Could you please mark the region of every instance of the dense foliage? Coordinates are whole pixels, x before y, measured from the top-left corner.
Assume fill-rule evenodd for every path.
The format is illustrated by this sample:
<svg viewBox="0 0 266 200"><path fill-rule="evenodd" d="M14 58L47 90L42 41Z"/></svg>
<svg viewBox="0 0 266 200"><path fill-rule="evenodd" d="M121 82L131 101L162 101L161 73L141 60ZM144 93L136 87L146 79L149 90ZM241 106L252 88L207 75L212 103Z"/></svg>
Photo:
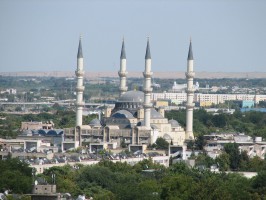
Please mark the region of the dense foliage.
<svg viewBox="0 0 266 200"><path fill-rule="evenodd" d="M202 171L195 168L188 168L184 163L176 163L168 168L155 164L150 160L145 160L133 166L121 162L114 163L110 161L101 161L98 165L85 166L81 166L74 168L70 166L60 167L54 167L45 171L44 175L48 181L52 173L56 173L57 177L57 184L59 192L69 192L75 196L82 193L89 197L96 199L121 199L130 200L141 199L145 200L154 199L223 199L261 199L266 193L266 171L261 171L255 178L248 179L238 174L214 173L207 170Z"/></svg>
<svg viewBox="0 0 266 200"><path fill-rule="evenodd" d="M253 111L249 112L242 113L239 111L235 111L235 113L231 115L230 114L220 113L219 115L215 115L208 113L203 108L198 110L194 110L193 120L194 120L193 126L194 134L197 136L214 132L233 132L244 133L251 136L260 136L266 139L266 113ZM166 113L166 117L169 119L174 119L178 121L182 126L185 126L186 112L185 110L173 110Z"/></svg>
<svg viewBox="0 0 266 200"><path fill-rule="evenodd" d="M60 167L53 167L45 170L43 174L37 176L44 178L48 183L52 183L52 174L55 174L56 179L57 191L61 193L69 193L75 197L80 194L84 194L88 197L92 197L97 200L102 199L107 200L118 199L123 200L148 199L163 199L167 200L174 199L229 199L262 199L266 193L266 165L264 161L256 163L263 166L256 177L248 179L237 173L230 173L228 174L223 172L215 173L197 168L189 168L185 163L176 163L167 168L161 165L152 162L150 159L139 162L133 166L122 162L113 162L106 160L102 160L97 164L84 166L79 164L74 167L67 165ZM30 193L32 180L32 169L25 163L17 159L8 158L7 160L0 160L0 192L8 190L12 193L16 193L21 194ZM229 160L234 155L229 155L229 159L224 159ZM201 159L205 159L203 154ZM233 154L234 150L229 152Z"/></svg>
<svg viewBox="0 0 266 200"><path fill-rule="evenodd" d="M3 193L6 189L14 193L18 193L19 194L24 193L29 193L31 192L32 178L32 170L29 166L29 165L21 161L17 158L15 158L11 159L10 157L6 160L0 160L0 189Z"/></svg>
<svg viewBox="0 0 266 200"><path fill-rule="evenodd" d="M266 170L266 160L261 158L257 156L250 158L247 153L246 151L239 152L239 145L235 143L229 143L224 145L224 150L219 156L214 159L207 155L207 154L204 150L196 156L192 153L191 159L195 159L195 163L197 167L201 166L199 167L209 168L214 165L218 166L220 171L239 171L254 172L258 172ZM197 148L194 145L195 149Z"/></svg>

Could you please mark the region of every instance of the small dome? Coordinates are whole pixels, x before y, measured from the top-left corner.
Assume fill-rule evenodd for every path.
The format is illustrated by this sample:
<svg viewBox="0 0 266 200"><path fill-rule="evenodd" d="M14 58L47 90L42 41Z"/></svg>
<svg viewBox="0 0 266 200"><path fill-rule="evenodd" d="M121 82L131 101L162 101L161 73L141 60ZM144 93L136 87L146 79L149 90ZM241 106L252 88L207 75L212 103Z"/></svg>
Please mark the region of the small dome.
<svg viewBox="0 0 266 200"><path fill-rule="evenodd" d="M89 124L91 126L101 126L101 123L99 119L95 118L96 119L91 120Z"/></svg>
<svg viewBox="0 0 266 200"><path fill-rule="evenodd" d="M144 120L142 120L138 122L137 125L138 126L144 126Z"/></svg>
<svg viewBox="0 0 266 200"><path fill-rule="evenodd" d="M168 134L164 134L163 138L166 140L172 140L171 136Z"/></svg>
<svg viewBox="0 0 266 200"><path fill-rule="evenodd" d="M170 123L172 127L179 127L180 126L178 122L177 121L172 119L173 120L169 120L169 124Z"/></svg>
<svg viewBox="0 0 266 200"><path fill-rule="evenodd" d="M117 118L124 118L129 119L130 118L134 118L134 117L129 111L125 110L120 110L118 111L112 115L112 117Z"/></svg>
<svg viewBox="0 0 266 200"><path fill-rule="evenodd" d="M122 102L143 102L144 100L144 93L140 91L129 91L125 93L119 98L119 100L117 101Z"/></svg>
<svg viewBox="0 0 266 200"><path fill-rule="evenodd" d="M49 130L45 129L40 129L39 131L38 129L38 134L45 135L46 135Z"/></svg>
<svg viewBox="0 0 266 200"><path fill-rule="evenodd" d="M63 130L61 129L52 129L54 130L50 130L45 134L48 135L62 135L63 134Z"/></svg>
<svg viewBox="0 0 266 200"><path fill-rule="evenodd" d="M132 128L131 124L129 124L124 127L127 128L131 129Z"/></svg>
<svg viewBox="0 0 266 200"><path fill-rule="evenodd" d="M151 110L151 119L161 119L164 117L162 115L153 108Z"/></svg>
<svg viewBox="0 0 266 200"><path fill-rule="evenodd" d="M154 129L160 129L155 125L151 124L151 128Z"/></svg>

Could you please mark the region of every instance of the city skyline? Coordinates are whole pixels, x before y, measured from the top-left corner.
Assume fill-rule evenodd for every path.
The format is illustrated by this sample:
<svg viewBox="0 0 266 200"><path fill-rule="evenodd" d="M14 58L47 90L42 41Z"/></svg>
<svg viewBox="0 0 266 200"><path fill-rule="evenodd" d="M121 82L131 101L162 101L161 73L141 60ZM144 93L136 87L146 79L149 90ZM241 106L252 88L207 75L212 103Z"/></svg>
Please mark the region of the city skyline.
<svg viewBox="0 0 266 200"><path fill-rule="evenodd" d="M219 1L171 1L154 0L140 1L105 0L95 1L74 1L70 0L66 1L40 1L26 0L22 2L17 0L10 1L4 0L0 2L0 23L1 27L0 34L0 72L31 71L73 71L76 66L76 51L78 44L79 35L82 34L83 52L86 72L105 71L118 71L120 52L123 36L125 40L125 45L127 56L127 71L144 71L146 36L150 37L152 64L153 71L185 71L190 36L192 37L195 65L195 71L226 72L248 72L257 71L266 72L265 64L266 41L263 37L266 33L266 28L263 24L263 20L266 16L264 9L266 2L260 0L254 1L247 0L243 1L231 1L227 0Z"/></svg>

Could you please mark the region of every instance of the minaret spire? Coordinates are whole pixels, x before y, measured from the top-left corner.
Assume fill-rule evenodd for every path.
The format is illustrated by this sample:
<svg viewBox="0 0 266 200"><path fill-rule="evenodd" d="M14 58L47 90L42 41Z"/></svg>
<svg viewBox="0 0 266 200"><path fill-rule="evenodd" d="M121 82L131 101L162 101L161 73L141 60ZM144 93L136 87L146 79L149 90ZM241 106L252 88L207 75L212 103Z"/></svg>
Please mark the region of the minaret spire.
<svg viewBox="0 0 266 200"><path fill-rule="evenodd" d="M151 59L150 47L149 42L149 37L147 37L147 45L146 50L145 59Z"/></svg>
<svg viewBox="0 0 266 200"><path fill-rule="evenodd" d="M83 58L82 48L82 44L81 39L82 41L82 37L80 34L79 44L78 51L77 58Z"/></svg>
<svg viewBox="0 0 266 200"><path fill-rule="evenodd" d="M124 42L124 36L122 42L122 47L121 52L120 59L126 59L125 45Z"/></svg>
<svg viewBox="0 0 266 200"><path fill-rule="evenodd" d="M120 72L119 70L118 74L120 78L120 86L119 88L120 92L120 96L126 92L127 91L126 80L127 71L126 70L126 56L125 47L124 36L123 38L121 51L120 60Z"/></svg>
<svg viewBox="0 0 266 200"><path fill-rule="evenodd" d="M194 139L193 130L193 111L194 105L193 101L194 91L193 84L193 80L195 76L195 72L193 71L194 63L192 48L192 43L190 38L189 53L188 51L187 66L186 78L187 80L187 95L186 114L186 139L188 140L192 140Z"/></svg>
<svg viewBox="0 0 266 200"><path fill-rule="evenodd" d="M150 99L151 99L151 94L152 90L151 83L151 78L153 73L151 71L151 56L150 51L149 38L147 38L147 43L145 59L145 71L143 72L144 80L144 85L143 89L144 95L144 121L145 127L149 129L151 128L150 123L151 111L151 107L152 107Z"/></svg>
<svg viewBox="0 0 266 200"><path fill-rule="evenodd" d="M192 45L192 41L190 37L190 42L189 49L188 56L187 60L193 60L193 56Z"/></svg>
<svg viewBox="0 0 266 200"><path fill-rule="evenodd" d="M79 43L77 57L77 68L75 72L77 78L76 95L76 126L82 126L82 115L84 103L83 98L84 87L83 84L83 78L84 74L83 65L84 65L83 60L82 45L81 38L80 36Z"/></svg>

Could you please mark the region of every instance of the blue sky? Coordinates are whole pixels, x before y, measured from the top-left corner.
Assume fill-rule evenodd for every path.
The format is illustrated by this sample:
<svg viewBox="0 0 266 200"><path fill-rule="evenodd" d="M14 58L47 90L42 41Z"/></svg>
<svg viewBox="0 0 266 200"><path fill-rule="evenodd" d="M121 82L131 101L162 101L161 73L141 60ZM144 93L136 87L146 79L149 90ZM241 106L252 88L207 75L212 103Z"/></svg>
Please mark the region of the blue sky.
<svg viewBox="0 0 266 200"><path fill-rule="evenodd" d="M145 51L147 36L150 36L150 41L152 61L152 71L185 71L189 42L189 38L192 37L195 66L195 71L230 72L246 72L259 71L266 72L266 1L261 0L149 0L8 0L0 0L0 72L29 71L75 71L79 34L83 35L83 51L86 71L119 71L119 60L122 38L125 37L128 71L143 71Z"/></svg>

